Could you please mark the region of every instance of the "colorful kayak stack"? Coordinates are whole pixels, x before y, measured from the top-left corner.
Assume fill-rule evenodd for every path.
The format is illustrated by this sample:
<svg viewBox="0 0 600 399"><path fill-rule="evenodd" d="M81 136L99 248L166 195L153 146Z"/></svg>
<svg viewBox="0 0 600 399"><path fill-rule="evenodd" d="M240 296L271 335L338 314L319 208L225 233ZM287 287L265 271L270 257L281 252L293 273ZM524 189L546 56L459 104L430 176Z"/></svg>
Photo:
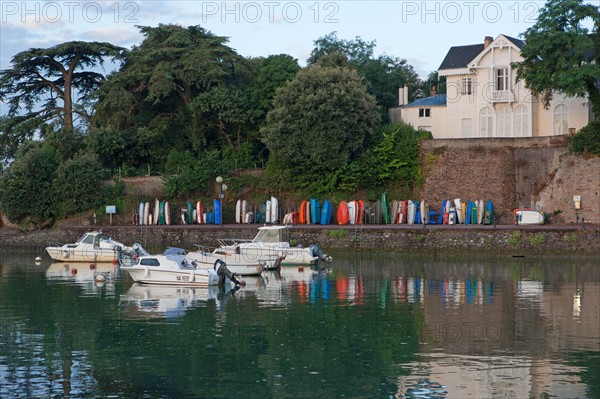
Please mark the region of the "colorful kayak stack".
<svg viewBox="0 0 600 399"><path fill-rule="evenodd" d="M152 208L150 202L140 202L136 212L133 215L133 225L167 225L171 224L170 209L169 201L162 201L155 199L154 206Z"/></svg>
<svg viewBox="0 0 600 399"><path fill-rule="evenodd" d="M271 198L256 207L249 204L248 201L241 199L237 200L235 211L235 219L236 223L248 224L253 223L265 224L266 223L275 224L279 222L279 211L280 213L279 204L277 198L271 196ZM293 224L290 222L284 222L284 224ZM290 216L285 215L284 220Z"/></svg>
<svg viewBox="0 0 600 399"><path fill-rule="evenodd" d="M171 212L169 201L161 201L156 199L152 208L150 202L140 202L136 213L133 214L133 224L142 226L145 225L170 225L177 222L172 218L172 210ZM221 210L221 201L215 198L213 206L205 210L203 203L200 201L194 202L189 200L185 206L181 208L179 223L184 225L201 224L220 224Z"/></svg>

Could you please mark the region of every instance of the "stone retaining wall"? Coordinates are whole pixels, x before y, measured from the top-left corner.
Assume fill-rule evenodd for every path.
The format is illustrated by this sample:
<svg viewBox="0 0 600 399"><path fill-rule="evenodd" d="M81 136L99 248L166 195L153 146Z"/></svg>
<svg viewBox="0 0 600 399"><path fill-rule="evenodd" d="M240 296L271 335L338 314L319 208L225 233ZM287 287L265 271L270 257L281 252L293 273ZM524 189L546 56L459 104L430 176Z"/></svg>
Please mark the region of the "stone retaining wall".
<svg viewBox="0 0 600 399"><path fill-rule="evenodd" d="M600 226L556 229L530 227L522 229L516 229L510 226L493 228L493 226L479 228L387 228L383 226L371 226L361 229L353 227L332 226L332 228L319 228L315 226L309 228L295 227L290 230L291 244L318 244L324 252L335 250L376 250L385 249L452 252L456 251L493 252L515 254L528 254L565 253L595 255L600 255ZM248 226L244 228L211 227L183 228L172 227L168 228L153 227L147 228L121 226L104 228L104 232L110 235L115 239L129 245L137 241L150 251L163 251L167 245L191 249L197 244L216 246L218 238L253 238L257 226ZM50 241L59 242L73 242L90 229L86 228L59 228L25 233L0 234L0 248L31 247L44 248Z"/></svg>
<svg viewBox="0 0 600 399"><path fill-rule="evenodd" d="M446 198L460 198L464 200L493 199L498 224L511 224L515 208L533 208L544 212L550 217L548 222L553 224L576 223L582 219L592 223L600 223L600 157L587 159L569 154L567 150L568 136L553 137L428 140L422 143L421 166L426 180L420 195L436 208ZM581 209L576 212L573 201L574 194L582 197Z"/></svg>

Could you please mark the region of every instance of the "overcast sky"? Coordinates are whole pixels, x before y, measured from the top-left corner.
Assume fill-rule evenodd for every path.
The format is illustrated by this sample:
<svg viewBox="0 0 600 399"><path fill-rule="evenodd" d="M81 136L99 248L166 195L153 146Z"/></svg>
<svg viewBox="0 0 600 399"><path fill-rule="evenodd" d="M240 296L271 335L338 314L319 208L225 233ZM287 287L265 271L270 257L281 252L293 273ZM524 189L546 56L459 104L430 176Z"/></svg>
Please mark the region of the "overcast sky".
<svg viewBox="0 0 600 399"><path fill-rule="evenodd" d="M128 48L141 42L142 37L135 25L154 26L160 24L199 25L217 35L228 37L230 46L243 56L253 57L284 53L293 56L304 66L316 39L334 31L342 39L352 39L358 36L367 41L376 40L376 55L383 53L406 59L422 78L437 69L451 46L481 43L486 35L496 37L501 34L517 37L534 23L543 1L252 1L225 2L215 1L13 1L0 0L0 69L10 67L10 60L16 53L30 48L47 47L70 40L105 41ZM600 0L591 1L600 5Z"/></svg>

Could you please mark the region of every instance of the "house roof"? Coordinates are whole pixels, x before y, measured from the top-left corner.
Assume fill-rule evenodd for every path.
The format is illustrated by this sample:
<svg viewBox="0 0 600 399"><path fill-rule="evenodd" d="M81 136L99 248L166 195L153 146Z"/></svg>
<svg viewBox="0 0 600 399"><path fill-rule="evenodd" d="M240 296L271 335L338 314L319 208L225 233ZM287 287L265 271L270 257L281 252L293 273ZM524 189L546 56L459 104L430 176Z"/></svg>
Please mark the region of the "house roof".
<svg viewBox="0 0 600 399"><path fill-rule="evenodd" d="M417 99L410 103L405 105L405 107L417 107L438 106L446 106L446 98L447 98L446 94L436 94L438 95L423 98Z"/></svg>
<svg viewBox="0 0 600 399"><path fill-rule="evenodd" d="M455 46L451 47L439 68L439 70L446 69L450 69L466 67L470 61L471 61L479 54L483 51L484 47L483 43L479 44L460 46Z"/></svg>
<svg viewBox="0 0 600 399"><path fill-rule="evenodd" d="M438 70L447 69L462 68L467 67L469 63L479 55L484 49L484 43L460 46L455 46L451 47ZM505 35L502 35L520 49L523 47L525 41Z"/></svg>

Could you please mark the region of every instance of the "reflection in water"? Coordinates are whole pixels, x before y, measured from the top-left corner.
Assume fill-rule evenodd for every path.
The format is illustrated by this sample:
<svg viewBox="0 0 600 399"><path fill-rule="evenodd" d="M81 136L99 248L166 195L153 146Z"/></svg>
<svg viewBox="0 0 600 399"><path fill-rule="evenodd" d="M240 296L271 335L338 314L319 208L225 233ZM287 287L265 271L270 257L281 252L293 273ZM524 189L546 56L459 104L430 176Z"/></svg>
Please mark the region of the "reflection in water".
<svg viewBox="0 0 600 399"><path fill-rule="evenodd" d="M50 264L46 271L46 277L50 282L67 283L72 282L81 287L86 295L96 295L105 290L114 295L114 284L118 271L118 267L111 263L71 263L57 262Z"/></svg>
<svg viewBox="0 0 600 399"><path fill-rule="evenodd" d="M233 397L244 391L244 397L432 397L600 397L600 346L600 274L596 260L518 260L455 258L368 253L335 255L336 262L326 268L290 267L245 279L246 285L237 290L222 291L217 287L177 287L133 284L128 276L111 265L78 265L76 274L68 263L37 266L18 258L0 257L0 397ZM95 282L98 275L104 276L104 286Z"/></svg>
<svg viewBox="0 0 600 399"><path fill-rule="evenodd" d="M214 301L217 307L221 307L221 303L227 300L227 297L234 294L231 290L216 286L202 287L190 287L162 285L146 285L138 283L134 283L128 291L120 296L120 300L119 305L130 318L139 319L158 317L163 317L171 319L175 319L183 317L187 309L200 306L204 306L210 300Z"/></svg>

